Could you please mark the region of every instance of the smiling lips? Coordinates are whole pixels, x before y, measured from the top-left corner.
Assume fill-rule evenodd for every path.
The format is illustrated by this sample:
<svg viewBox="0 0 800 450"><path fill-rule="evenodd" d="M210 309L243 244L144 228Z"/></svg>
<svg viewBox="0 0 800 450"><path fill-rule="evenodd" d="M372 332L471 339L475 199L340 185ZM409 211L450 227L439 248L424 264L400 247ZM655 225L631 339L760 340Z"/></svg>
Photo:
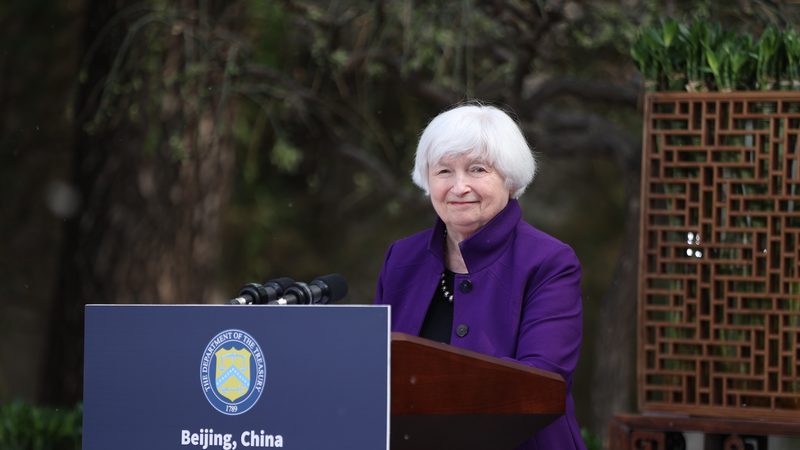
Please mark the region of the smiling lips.
<svg viewBox="0 0 800 450"><path fill-rule="evenodd" d="M447 202L448 206L469 206L478 203L477 199L476 201L449 201Z"/></svg>

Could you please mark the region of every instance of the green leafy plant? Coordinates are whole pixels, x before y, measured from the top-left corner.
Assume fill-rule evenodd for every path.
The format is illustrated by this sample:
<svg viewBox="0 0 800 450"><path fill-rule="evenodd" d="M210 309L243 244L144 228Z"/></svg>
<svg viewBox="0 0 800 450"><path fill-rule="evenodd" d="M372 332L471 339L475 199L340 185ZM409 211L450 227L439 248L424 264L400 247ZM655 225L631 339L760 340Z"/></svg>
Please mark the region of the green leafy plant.
<svg viewBox="0 0 800 450"><path fill-rule="evenodd" d="M707 42L704 48L708 68L713 75L715 84L720 91L730 92L743 85L744 77L743 70L751 59L752 38L748 35L736 35L724 32L716 42Z"/></svg>
<svg viewBox="0 0 800 450"><path fill-rule="evenodd" d="M657 89L657 80L659 77L660 69L656 61L655 54L652 50L655 46L655 38L653 33L649 32L643 32L633 44L631 48L631 56L636 62L640 71L644 77L647 91L653 91Z"/></svg>
<svg viewBox="0 0 800 450"><path fill-rule="evenodd" d="M659 53L660 65L662 68L667 86L671 89L682 89L684 84L683 79L684 79L686 60L684 49L679 43L679 23L670 17L662 20L661 32L658 41L663 47Z"/></svg>
<svg viewBox="0 0 800 450"><path fill-rule="evenodd" d="M786 58L785 63L784 80L788 81L791 89L800 90L800 33L794 29L789 29L784 32L783 37L783 47L785 51Z"/></svg>
<svg viewBox="0 0 800 450"><path fill-rule="evenodd" d="M59 409L35 406L25 402L12 402L0 406L0 448L7 450L80 450L81 446L82 426L82 410L81 406L71 409Z"/></svg>
<svg viewBox="0 0 800 450"><path fill-rule="evenodd" d="M650 28L645 31L641 45L637 47L637 54L647 59L648 67L659 84L668 86L672 89L682 89L685 60L682 54L682 46L678 45L679 26L678 22L672 19L663 19L659 27Z"/></svg>
<svg viewBox="0 0 800 450"><path fill-rule="evenodd" d="M686 50L686 90L690 92L699 92L706 91L707 87L705 83L703 69L705 66L704 61L705 55L703 44L708 38L709 33L711 32L708 22L699 20L695 20L691 25L680 24L679 29L679 35L680 43Z"/></svg>
<svg viewBox="0 0 800 450"><path fill-rule="evenodd" d="M781 44L781 38L778 29L773 26L769 26L763 32L757 44L757 49L756 58L757 62L756 77L756 87L760 90L768 90L772 89L776 86L777 78L778 51Z"/></svg>
<svg viewBox="0 0 800 450"><path fill-rule="evenodd" d="M749 34L723 29L719 23L698 16L690 23L680 23L672 19L663 19L657 24L642 28L631 46L631 54L645 79L645 86L648 91L660 90L673 91L686 90L692 92L711 90L725 91L758 89L765 90L779 88L800 90L800 34L794 29L781 30L774 26L768 26L757 39Z"/></svg>

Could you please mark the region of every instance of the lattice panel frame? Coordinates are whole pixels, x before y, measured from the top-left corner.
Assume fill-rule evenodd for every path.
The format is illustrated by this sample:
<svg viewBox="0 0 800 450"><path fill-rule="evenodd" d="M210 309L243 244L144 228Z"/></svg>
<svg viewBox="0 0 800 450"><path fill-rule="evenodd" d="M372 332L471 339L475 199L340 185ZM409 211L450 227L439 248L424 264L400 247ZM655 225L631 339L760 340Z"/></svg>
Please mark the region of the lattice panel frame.
<svg viewBox="0 0 800 450"><path fill-rule="evenodd" d="M638 313L638 389L640 410L727 417L800 419L800 191L800 92L745 92L741 93L653 93L645 96Z"/></svg>

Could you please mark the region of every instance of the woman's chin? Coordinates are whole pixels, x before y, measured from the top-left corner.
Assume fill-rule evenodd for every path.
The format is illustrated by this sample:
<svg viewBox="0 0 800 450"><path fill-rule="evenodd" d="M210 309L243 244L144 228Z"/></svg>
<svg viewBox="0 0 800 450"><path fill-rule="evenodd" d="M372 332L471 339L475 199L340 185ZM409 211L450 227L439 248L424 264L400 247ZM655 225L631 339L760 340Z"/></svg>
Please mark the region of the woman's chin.
<svg viewBox="0 0 800 450"><path fill-rule="evenodd" d="M470 235L476 231L480 228L480 222L476 218L472 217L473 218L462 218L446 221L445 220L445 224L450 231L456 232L463 235Z"/></svg>

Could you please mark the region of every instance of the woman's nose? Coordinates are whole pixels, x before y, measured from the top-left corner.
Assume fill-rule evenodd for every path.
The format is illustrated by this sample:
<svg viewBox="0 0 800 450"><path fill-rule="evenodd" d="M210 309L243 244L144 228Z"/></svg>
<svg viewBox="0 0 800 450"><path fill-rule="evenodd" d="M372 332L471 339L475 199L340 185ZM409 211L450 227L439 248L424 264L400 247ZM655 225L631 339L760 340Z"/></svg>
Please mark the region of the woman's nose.
<svg viewBox="0 0 800 450"><path fill-rule="evenodd" d="M454 178L453 182L452 191L457 194L462 195L469 192L471 188L470 187L467 179L464 174L457 173Z"/></svg>

